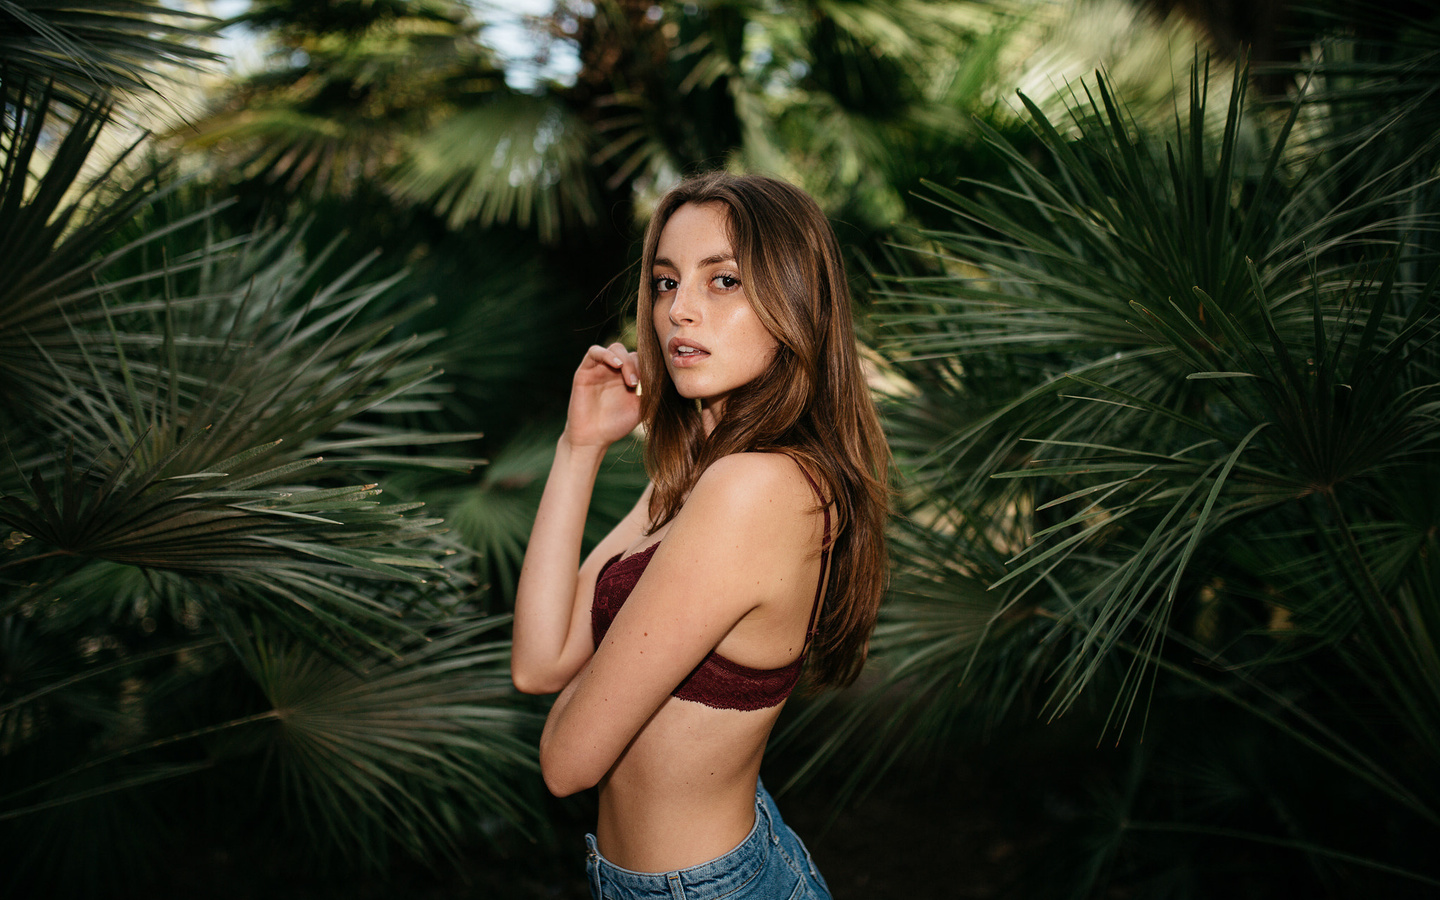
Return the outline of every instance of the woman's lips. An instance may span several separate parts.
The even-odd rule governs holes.
[[[692,366],[709,357],[710,353],[706,348],[694,341],[682,338],[672,338],[667,344],[668,356],[673,366],[682,367]]]

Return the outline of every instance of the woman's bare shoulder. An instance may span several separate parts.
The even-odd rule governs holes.
[[[805,475],[799,464],[793,457],[781,452],[752,451],[729,454],[715,461],[701,474],[700,482],[708,481],[724,485],[727,489],[743,491],[747,488],[760,492],[769,489],[788,487],[806,488],[806,493],[813,493],[808,489]]]
[[[798,522],[806,519],[817,510],[816,495],[800,465],[788,455],[777,452],[744,452],[725,456],[711,464],[699,478],[686,505],[695,502],[704,507],[719,506],[725,509],[730,520],[758,517],[774,521],[777,517]]]

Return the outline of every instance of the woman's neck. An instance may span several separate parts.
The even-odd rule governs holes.
[[[700,412],[702,427],[707,438],[712,434],[720,418],[723,408],[723,399],[718,399],[700,401]]]

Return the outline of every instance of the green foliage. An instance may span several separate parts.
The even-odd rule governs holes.
[[[826,736],[810,766],[853,752],[847,792],[916,751],[946,754],[957,740],[1009,740],[1014,721],[1042,714],[1121,738],[1024,887],[1034,896],[1267,896],[1294,889],[1397,897],[1433,887],[1440,676],[1437,630],[1435,83],[1434,22],[1296,9],[1318,56],[1281,110],[1257,105],[1240,79],[1200,74],[1180,97],[1163,69],[1190,37],[1172,22],[1148,41],[1114,33],[1133,16],[1122,4],[929,3],[905,0],[660,3],[613,0],[559,9],[549,34],[581,59],[576,82],[510,89],[464,3],[263,0],[241,18],[273,41],[267,71],[240,80],[172,144],[204,163],[199,186],[121,158],[93,180],[82,175],[114,107],[167,64],[200,61],[153,6],[42,7],[0,1],[0,16],[30,23],[1,37],[0,248],[18,276],[0,286],[0,539],[0,827],[8,889],[94,895],[161,879],[155,849],[213,840],[309,866],[380,867],[394,854],[443,857],[528,814],[535,709],[507,693],[502,627],[574,364],[583,345],[622,333],[626,270],[646,202],[682,172],[723,163],[791,177],[830,210],[857,262],[881,269],[877,383],[888,386],[887,429],[904,477],[893,586],[859,693],[800,711]],[[595,529],[624,514],[644,482],[632,448],[619,448],[596,493]],[[1105,77],[1081,83],[1098,42],[1110,47]]]
[[[489,823],[521,823],[532,811],[533,792],[517,789],[514,773],[533,770],[535,715],[510,689],[503,617],[479,617],[462,559],[420,502],[384,500],[379,481],[403,473],[470,471],[476,460],[432,450],[479,437],[404,424],[439,408],[430,338],[391,336],[419,307],[389,300],[402,276],[365,282],[368,258],[348,259],[334,276],[300,227],[237,234],[164,168],[140,168],[123,156],[89,178],[84,174],[113,112],[105,100],[81,101],[7,77],[0,85],[6,115],[0,123],[0,255],[17,266],[0,293],[0,428],[0,837],[4,891],[14,895],[101,896],[142,892],[165,880],[164,855],[211,840],[260,853],[379,869],[394,851],[429,861],[453,857]]]
[[[564,225],[594,227],[597,223],[597,203],[588,164],[590,152],[588,133],[563,106],[550,100],[518,94],[460,112],[413,141],[406,158],[393,176],[393,188],[398,196],[427,204],[455,229],[473,220],[483,228],[498,222],[514,222],[523,229],[534,224],[541,241],[558,241]]]
[[[5,0],[0,3],[0,81],[32,81],[50,84],[56,98],[69,106],[84,106],[96,97],[113,100],[125,95],[152,92],[152,80],[171,66],[196,68],[217,58],[194,45],[209,17],[140,0]]]
[[[503,598],[513,597],[530,531],[553,457],[558,434],[547,429],[519,432],[488,465],[479,483],[451,491],[445,499],[445,516],[462,544],[477,556],[476,577]],[[584,537],[588,546],[597,543],[629,512],[647,484],[638,441],[619,442],[610,449],[593,495]]]
[[[316,200],[328,194],[350,195],[368,184],[385,184],[392,169],[405,158],[409,136],[427,131],[446,116],[506,94],[502,75],[476,40],[477,26],[461,3],[328,3],[260,2],[235,21],[269,29],[274,42],[269,69],[236,84],[200,122],[186,123],[171,136],[190,150],[207,150],[218,182],[246,184],[250,192],[266,195],[283,205],[299,194]]]
[[[518,736],[528,731],[532,714],[515,707],[510,683],[508,641],[494,639],[503,618],[456,622],[443,632],[401,643],[385,656],[371,658],[359,668],[342,664],[286,637],[237,636],[240,659],[272,709],[247,718],[275,758],[278,787],[302,833],[308,833],[320,847],[345,853],[361,868],[383,860],[392,845],[420,859],[460,852],[459,839],[472,830],[466,824],[497,812],[518,821],[528,800],[511,779],[514,772],[536,769],[529,739]]]
[[[878,682],[839,716],[843,735],[872,736],[863,752],[878,765],[1039,704],[1049,715],[1099,713],[1097,727],[1163,747],[1163,765],[1136,756],[1117,773],[1116,812],[1077,843],[1090,849],[1067,864],[1070,897],[1097,896],[1117,883],[1151,896],[1203,895],[1205,849],[1245,841],[1267,860],[1223,884],[1312,883],[1401,896],[1438,883],[1427,850],[1440,823],[1435,722],[1440,721],[1440,601],[1434,576],[1440,352],[1432,174],[1440,153],[1433,131],[1410,124],[1424,109],[1407,97],[1357,134],[1334,121],[1323,142],[1307,95],[1281,110],[1247,110],[1244,75],[1237,75],[1218,117],[1204,70],[1196,68],[1188,111],[1161,133],[1128,116],[1103,75],[1081,91],[1062,126],[1023,96],[1045,160],[988,133],[1010,170],[1008,181],[930,190],[953,224],[914,237],[909,272],[888,280],[880,305],[896,389],[887,425],[905,477],[906,526],[896,535],[897,590],[875,639]],[[1208,766],[1251,770],[1244,792],[1195,777]],[[1380,841],[1341,812],[1348,801],[1393,824]],[[1300,802],[1301,774],[1332,786],[1321,803]],[[1192,846],[1178,852],[1170,835],[1186,835]]]

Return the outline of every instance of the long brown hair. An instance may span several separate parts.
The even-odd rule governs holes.
[[[827,218],[809,195],[785,182],[761,176],[715,172],[686,180],[662,198],[645,234],[637,314],[643,421],[647,425],[646,466],[655,486],[650,505],[651,531],[674,518],[702,472],[715,460],[740,451],[779,451],[790,455],[815,478],[836,509],[828,585],[808,665],[814,684],[842,686],[853,681],[862,668],[888,574],[884,532],[888,509],[890,455],[859,360],[851,316],[849,290],[837,240]],[[682,397],[670,380],[652,318],[655,288],[651,273],[661,233],[674,211],[689,204],[721,203],[727,210],[729,237],[751,307],[780,346],[759,378],[729,393],[715,429],[707,437],[696,404]]]

